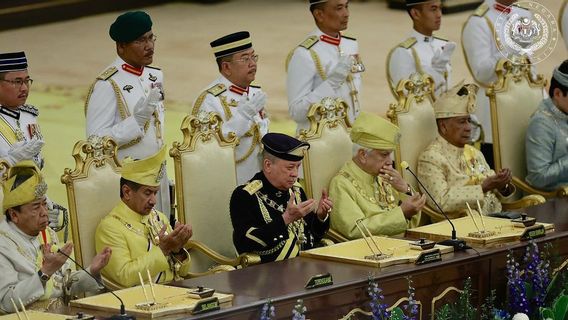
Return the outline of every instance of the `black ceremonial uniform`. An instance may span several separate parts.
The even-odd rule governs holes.
[[[260,256],[262,262],[277,261],[295,257],[299,254],[299,251],[313,248],[323,237],[325,233],[329,228],[329,217],[324,221],[320,221],[315,212],[311,212],[302,219],[291,223],[287,226],[282,217],[290,197],[290,192],[280,191],[270,184],[263,172],[258,172],[249,182],[236,188],[232,195],[230,203],[230,211],[233,228],[233,240],[238,253],[254,253]],[[292,188],[297,204],[307,199],[304,190],[296,183]]]

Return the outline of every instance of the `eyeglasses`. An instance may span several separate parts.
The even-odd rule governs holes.
[[[239,59],[234,59],[231,61],[243,63],[248,65],[249,63],[250,65],[251,60],[256,63],[259,59],[259,56],[260,55],[256,54],[255,55],[243,57]]]
[[[157,40],[157,36],[156,35],[152,35],[147,37],[142,37],[133,41],[134,44],[139,45],[144,45],[148,43],[153,43]]]
[[[20,79],[10,80],[0,79],[0,81],[8,82],[9,83],[15,88],[19,90],[22,86],[24,83],[29,89],[33,83],[33,79],[29,78],[25,79]]]

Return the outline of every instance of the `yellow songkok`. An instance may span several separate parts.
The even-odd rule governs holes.
[[[400,138],[399,128],[387,120],[377,115],[369,113],[362,112],[354,122],[351,132],[351,140],[360,146],[372,149],[385,150],[393,150],[399,142]]]
[[[478,90],[478,86],[474,84],[465,84],[465,86],[462,81],[440,96],[434,104],[434,107],[436,119],[450,118],[469,115],[475,112],[476,106],[476,94]]]
[[[47,185],[41,173],[33,161],[29,160],[20,162],[7,170],[7,180],[2,183],[4,199],[3,200],[3,210],[6,211],[7,209],[26,204],[44,197],[47,191]]]
[[[134,160],[129,157],[125,158],[122,163],[122,177],[127,180],[146,186],[150,186],[155,187],[160,185],[160,181],[164,175],[166,170],[166,148],[164,145],[162,149],[155,154],[147,158],[139,160]]]

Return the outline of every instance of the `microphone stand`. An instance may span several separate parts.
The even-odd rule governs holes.
[[[409,167],[406,167],[406,171],[407,169],[417,181],[422,188],[433,202],[439,211],[451,225],[452,229],[451,235],[451,239],[449,239],[439,242],[440,245],[450,246],[454,248],[454,251],[462,251],[469,248],[464,240],[458,239],[457,236],[455,227],[451,220],[442,209],[441,207],[414,173]]]
[[[126,314],[125,307],[122,299],[111,290],[106,287],[100,280],[95,277],[76,261],[68,255],[63,252],[58,248],[57,252],[63,255],[72,261],[77,266],[81,269],[93,279],[97,282],[97,284],[104,288],[115,297],[120,301],[120,314],[116,315],[113,315],[108,319],[113,320],[135,320],[136,318],[135,316]]]

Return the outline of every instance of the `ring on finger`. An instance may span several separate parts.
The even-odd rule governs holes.
[[[389,178],[390,181],[393,181],[394,178],[391,176]]]

